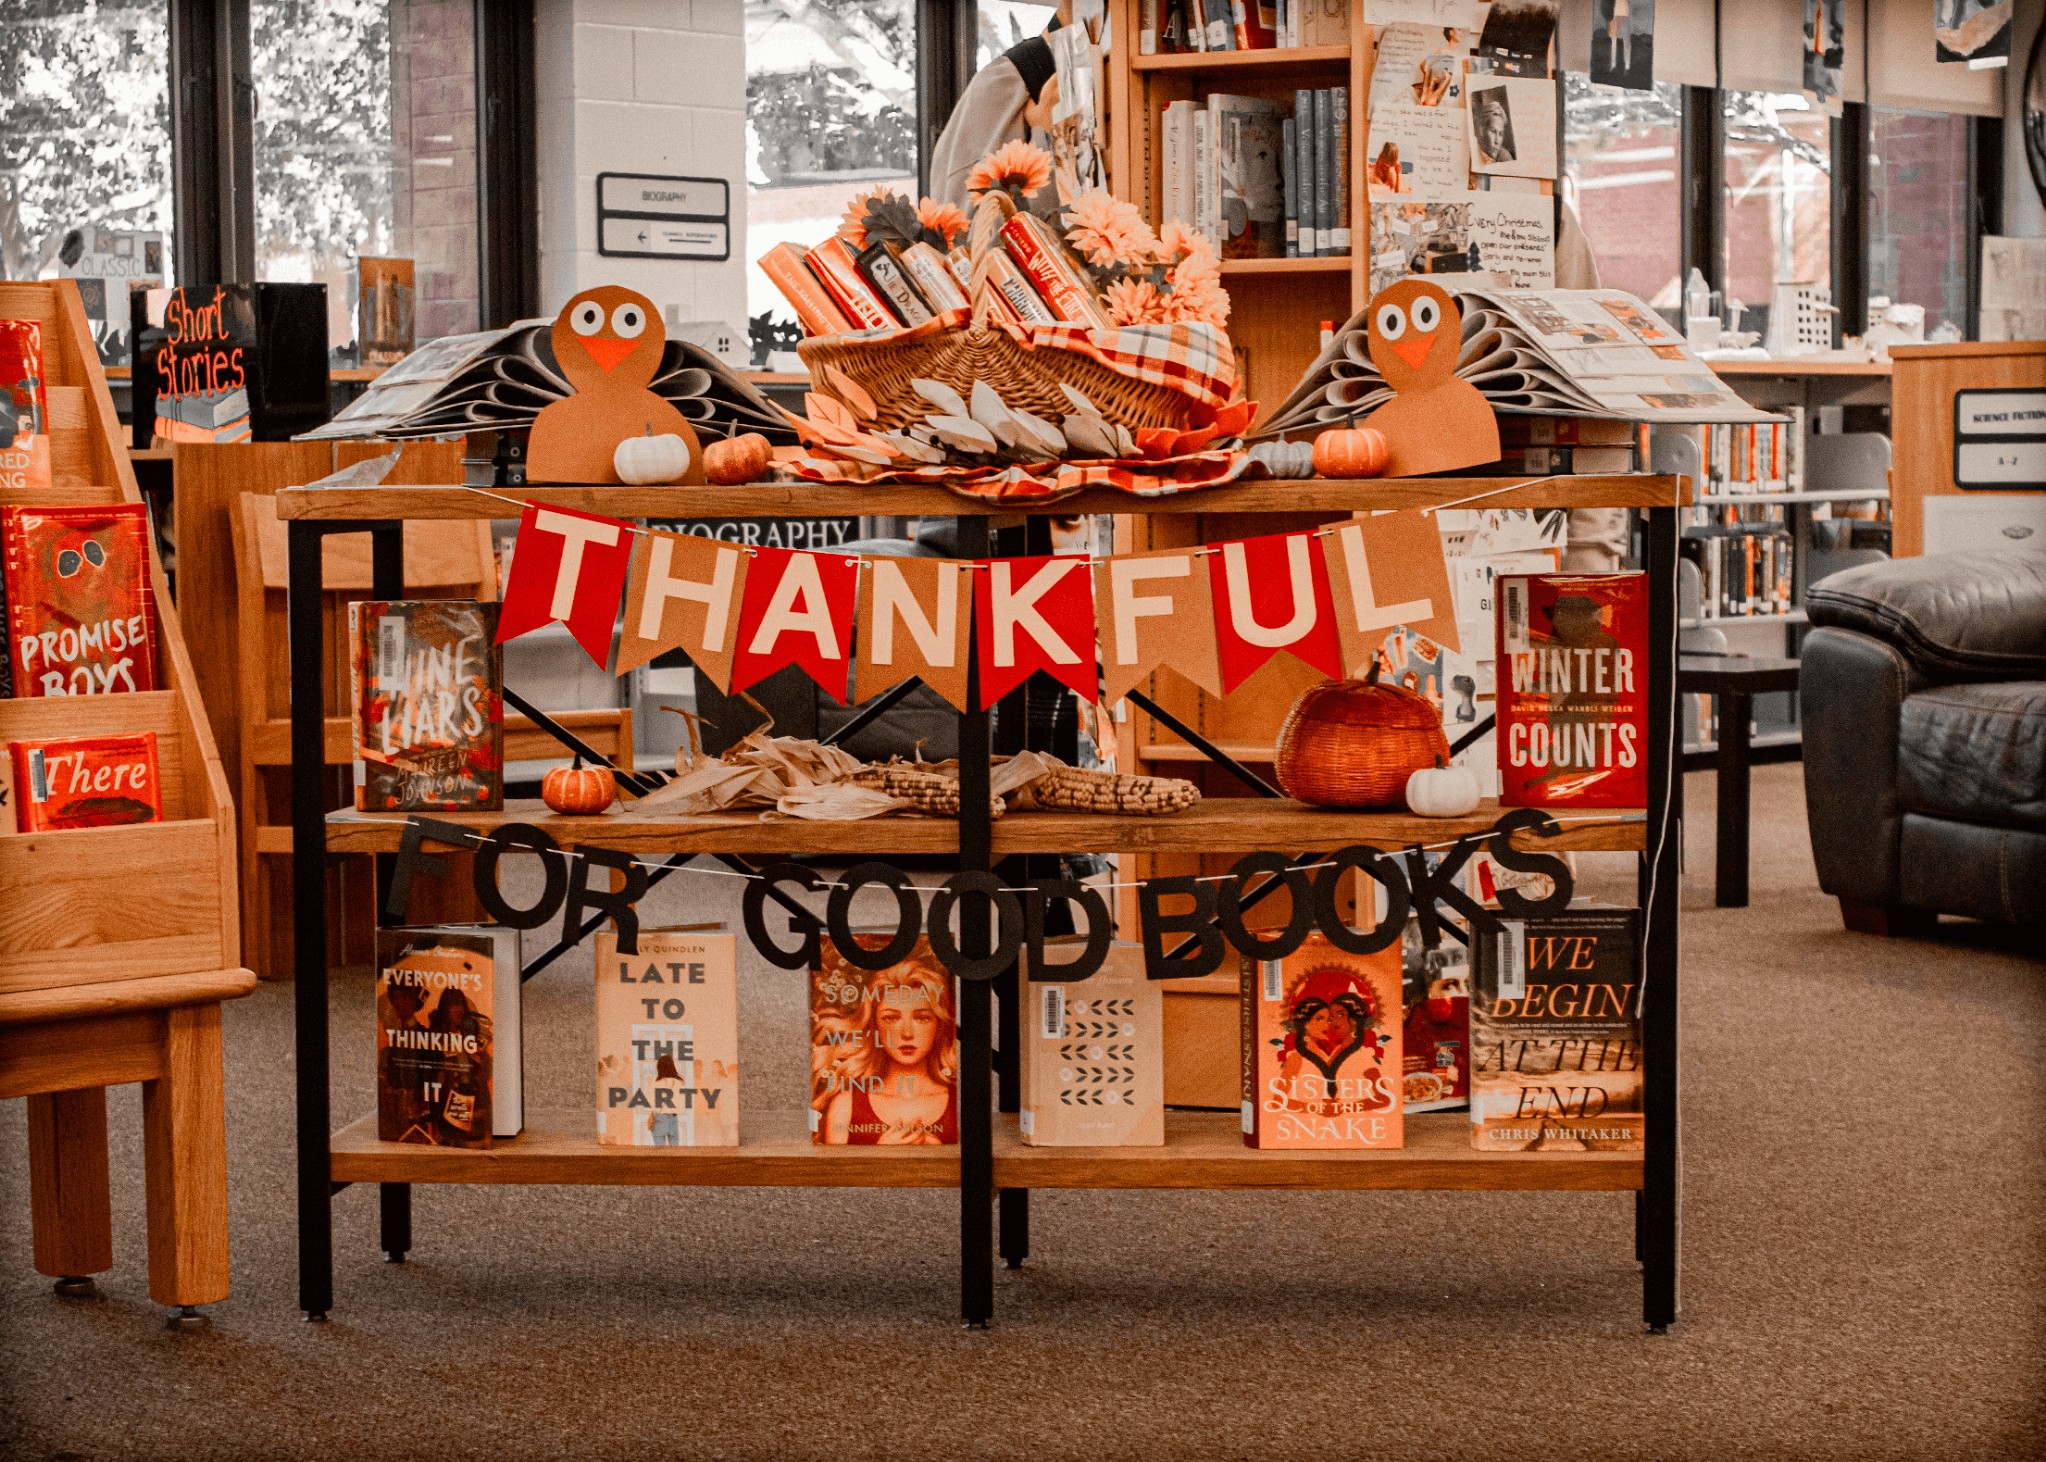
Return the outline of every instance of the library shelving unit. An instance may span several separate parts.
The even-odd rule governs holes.
[[[1355,1152],[1266,1152],[1242,1146],[1236,1114],[1171,1113],[1162,1148],[1048,1148],[1022,1145],[1016,1131],[1017,1071],[994,1053],[995,997],[1008,1030],[1021,1004],[1015,973],[960,984],[960,1145],[905,1151],[811,1145],[801,1130],[766,1130],[749,1117],[738,1147],[693,1149],[600,1147],[590,1113],[549,1114],[538,1100],[526,1134],[474,1152],[378,1142],[372,1119],[333,1129],[329,1084],[328,975],[321,859],[301,856],[295,863],[300,1305],[313,1318],[332,1308],[332,1199],[348,1183],[379,1183],[382,1247],[395,1259],[411,1248],[410,1183],[536,1183],[957,1188],[960,1196],[961,1316],[972,1327],[991,1320],[995,1256],[1019,1265],[1027,1255],[1030,1188],[1609,1190],[1634,1193],[1645,1322],[1663,1329],[1678,1311],[1678,819],[1672,795],[1676,628],[1673,590],[1683,478],[1636,476],[1533,482],[1479,478],[1243,483],[1155,499],[1097,490],[1053,504],[981,503],[933,487],[764,484],[732,488],[529,487],[501,490],[528,500],[629,519],[860,514],[960,517],[963,557],[985,556],[991,515],[1135,513],[1162,519],[1230,515],[1243,522],[1285,511],[1329,514],[1438,504],[1497,489],[1507,507],[1609,506],[1644,510],[1651,577],[1649,808],[1587,814],[1540,847],[1636,853],[1646,925],[1642,963],[1647,1133],[1644,1153],[1476,1153],[1460,1113],[1412,1118],[1405,1149]],[[1489,804],[1461,820],[1329,811],[1282,800],[1215,800],[1157,819],[1027,811],[987,817],[990,716],[960,715],[963,816],[959,820],[887,818],[849,824],[765,822],[752,815],[555,817],[535,803],[450,818],[480,828],[531,821],[564,845],[602,846],[647,857],[925,854],[983,871],[1022,855],[1083,851],[1134,853],[1319,852],[1357,843],[1392,850],[1489,829],[1500,810]],[[379,579],[395,579],[402,522],[501,516],[500,499],[457,487],[286,489],[275,501],[290,530],[290,584],[294,733],[303,780],[293,802],[297,847],[386,854],[400,847],[403,817],[327,811],[318,795],[321,547],[326,534],[369,532]],[[962,898],[960,940],[968,952],[990,949],[989,903]]]
[[[139,693],[0,699],[0,752],[15,739],[148,732],[157,736],[162,814],[160,822],[0,836],[0,1097],[28,1097],[35,1268],[80,1293],[91,1275],[112,1267],[105,1085],[142,1082],[150,1296],[180,1309],[212,1302],[228,1294],[226,1163],[219,1003],[253,989],[254,975],[240,967],[233,807],[160,560],[152,544],[149,563],[163,688]],[[75,283],[0,283],[0,317],[41,323],[52,463],[51,489],[0,495],[10,505],[142,503]]]

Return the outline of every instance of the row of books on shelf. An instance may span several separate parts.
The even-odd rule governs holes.
[[[1349,88],[1298,89],[1290,106],[1269,97],[1211,93],[1201,101],[1179,100],[1167,104],[1161,122],[1161,203],[1164,217],[1182,220],[1216,242],[1224,259],[1347,256],[1351,251]]]
[[[1805,408],[1798,406],[1784,409],[1788,420],[1706,425],[1704,446],[1708,491],[1715,493],[1749,493],[1792,492],[1801,490],[1805,480]]]
[[[1350,0],[1217,0],[1139,0],[1139,54],[1244,51],[1347,45],[1350,41]]]
[[[943,253],[931,244],[876,240],[861,248],[837,235],[807,249],[787,241],[763,254],[759,266],[787,300],[807,332],[816,335],[920,325],[936,318],[963,324],[970,308],[972,265],[963,244]],[[1016,324],[1077,324],[1092,329],[1107,329],[1111,323],[1050,225],[1034,215],[1019,212],[1001,228],[1002,251],[988,260],[993,306]]]
[[[1588,907],[1504,924],[1466,945],[1423,937],[1418,919],[1384,949],[1356,955],[1315,934],[1285,956],[1242,966],[1242,1129],[1248,1147],[1331,1150],[1403,1147],[1406,1113],[1467,1109],[1473,1146],[1488,1151],[1638,1151],[1643,1130],[1635,912]],[[519,931],[488,924],[381,930],[376,994],[378,1134],[385,1141],[480,1149],[523,1130],[524,1100]],[[741,1078],[736,937],[713,924],[639,931],[637,953],[625,954],[608,931],[595,942],[596,1143],[624,1147],[728,1147],[740,1144]],[[922,939],[882,970],[859,968],[826,944],[810,968],[808,1124],[815,1145],[939,1146],[959,1141],[957,989]],[[1026,971],[1019,1045],[1021,1141],[1037,1146],[1157,1146],[1164,1143],[1162,986],[1146,978],[1141,946],[1117,942],[1092,977],[1065,982],[1056,975],[1079,941],[1047,940],[1045,969]],[[875,950],[887,936],[855,936]]]
[[[1694,562],[1698,575],[1701,619],[1787,614],[1794,605],[1794,556],[1792,538],[1785,532],[1764,527],[1756,529],[1739,529],[1685,538],[1682,552]]]
[[[1502,474],[1557,475],[1599,475],[1622,474],[1648,470],[1648,427],[1636,422],[1583,417],[1541,416],[1501,412],[1497,417],[1502,456],[1493,470]]]

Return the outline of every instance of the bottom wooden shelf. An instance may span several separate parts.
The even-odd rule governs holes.
[[[1460,1112],[1423,1114],[1407,1120],[1407,1147],[1396,1150],[1321,1152],[1258,1151],[1244,1147],[1236,1114],[1168,1111],[1163,1147],[1080,1148],[1034,1147],[1022,1144],[1013,1114],[997,1119],[993,1176],[997,1188],[1525,1190],[1624,1191],[1642,1187],[1642,1154],[1581,1152],[1481,1153],[1469,1147],[1467,1116]],[[331,1177],[341,1182],[639,1185],[643,1186],[956,1187],[959,1180],[958,1148],[823,1147],[812,1144],[783,1113],[765,1138],[729,1148],[608,1148],[595,1141],[594,1113],[554,1111],[532,1115],[523,1134],[482,1151],[380,1142],[370,1115],[333,1135]]]

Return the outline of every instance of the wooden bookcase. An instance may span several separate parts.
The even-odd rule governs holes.
[[[954,1188],[960,1194],[961,1315],[969,1326],[984,1326],[993,1315],[995,1255],[1016,1266],[1027,1256],[1030,1188],[1536,1190],[1633,1192],[1645,1322],[1660,1330],[1676,1317],[1678,1263],[1678,816],[1674,798],[1675,624],[1671,595],[1654,594],[1651,607],[1649,808],[1570,816],[1562,834],[1541,847],[1634,852],[1642,866],[1646,1150],[1638,1153],[1477,1153],[1462,1113],[1412,1117],[1404,1149],[1281,1153],[1244,1147],[1235,1113],[1171,1113],[1161,1148],[1047,1148],[1022,1145],[1016,1130],[1017,1083],[993,1064],[996,998],[1013,1020],[1023,998],[1014,973],[960,984],[960,1144],[920,1150],[811,1146],[798,1121],[781,1128],[748,1116],[736,1148],[601,1147],[588,1113],[550,1111],[539,1093],[524,1134],[476,1152],[379,1142],[370,1116],[333,1128],[329,1079],[329,980],[323,887],[315,859],[297,861],[297,947],[300,1308],[315,1319],[332,1309],[332,1202],[341,1186],[378,1183],[381,1246],[396,1259],[411,1248],[411,1183]],[[1391,851],[1489,828],[1500,810],[1488,804],[1462,820],[1330,811],[1283,800],[1215,800],[1157,819],[1023,811],[992,820],[973,768],[988,763],[989,716],[969,711],[959,718],[965,816],[957,820],[890,818],[847,824],[760,820],[751,814],[554,816],[531,802],[448,819],[480,829],[528,821],[566,846],[597,845],[641,857],[926,854],[984,871],[1011,855],[1091,851],[1186,857],[1264,850],[1323,851],[1360,843]],[[998,515],[1140,514],[1179,529],[1204,520],[1241,526],[1285,510],[1335,514],[1438,504],[1497,489],[1504,507],[1639,507],[1646,517],[1649,572],[1666,587],[1675,573],[1682,480],[1643,476],[1538,481],[1475,478],[1241,483],[1148,500],[1099,489],[1053,504],[993,503],[954,496],[937,487],[760,484],[737,487],[526,487],[522,499],[625,519],[866,514],[959,516],[964,557],[986,553],[988,519]],[[506,511],[499,498],[456,487],[285,490],[275,501],[291,532],[293,674],[317,685],[323,537],[368,529],[391,576],[404,520],[487,518]],[[319,792],[317,696],[293,695],[293,741],[308,748],[293,806],[298,847],[389,853],[401,845],[403,816],[326,810]]]

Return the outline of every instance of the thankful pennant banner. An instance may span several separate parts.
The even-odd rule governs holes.
[[[522,513],[511,566],[500,609],[497,644],[552,623],[560,621],[600,667],[608,662],[611,636],[624,586],[634,530],[622,522],[573,510],[528,504]]]
[[[1207,558],[1214,601],[1214,621],[1223,693],[1232,691],[1281,649],[1331,678],[1343,678],[1342,649],[1336,628],[1328,574],[1312,531],[1227,542],[1213,547]]]
[[[1429,515],[1414,509],[1371,515],[1324,530],[1320,544],[1335,606],[1343,676],[1362,676],[1390,630],[1402,624],[1452,650],[1460,650],[1452,592],[1438,531]]]
[[[1223,693],[1216,644],[1210,577],[1200,554],[1190,548],[1103,559],[1094,564],[1094,591],[1103,684],[1102,701],[1112,705],[1160,666],[1172,669],[1213,695]]]
[[[799,665],[828,695],[843,705],[846,699],[859,560],[843,554],[823,554],[758,547],[746,578],[731,678],[731,693],[737,694],[789,664]]]
[[[729,694],[740,610],[751,555],[737,546],[698,536],[649,531],[638,536],[632,553],[615,672],[621,675],[672,649],[681,649],[720,692]]]
[[[986,709],[1040,668],[1092,701],[1097,683],[1094,606],[1087,558],[1078,555],[985,560],[974,565],[982,573],[974,597],[981,709]]]
[[[864,701],[914,676],[958,709],[968,710],[967,695],[974,575],[971,564],[947,560],[877,556],[864,559],[857,604],[857,650],[854,669],[854,701]]]

